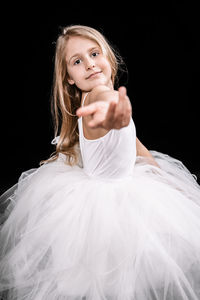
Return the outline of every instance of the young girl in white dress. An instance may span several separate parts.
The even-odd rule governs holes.
[[[86,26],[75,25],[64,28],[63,33],[58,37],[56,49],[53,103],[55,126],[55,137],[56,151],[50,158],[43,162],[39,168],[28,170],[21,175],[17,184],[1,196],[0,258],[0,294],[2,299],[37,300],[194,300],[200,299],[200,189],[194,177],[181,162],[167,155],[154,151],[148,151],[137,138],[130,101],[124,87],[114,90],[119,58],[101,33],[94,29]]]

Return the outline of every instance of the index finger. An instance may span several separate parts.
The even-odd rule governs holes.
[[[96,111],[97,107],[96,103],[92,103],[88,105],[87,106],[81,107],[76,110],[76,114],[78,117],[91,115],[92,114]]]

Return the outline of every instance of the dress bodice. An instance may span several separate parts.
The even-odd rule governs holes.
[[[113,129],[103,136],[97,139],[90,140],[85,138],[83,132],[83,126],[82,117],[78,118],[79,136],[79,140],[82,159],[83,165],[84,170],[87,175],[94,177],[113,178],[117,178],[126,177],[132,174],[136,158],[136,131],[134,123],[131,117],[129,125],[120,129]],[[84,102],[85,98],[82,105],[83,107]]]

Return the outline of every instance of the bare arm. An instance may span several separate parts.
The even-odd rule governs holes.
[[[156,166],[159,167],[159,166],[152,155],[148,150],[140,141],[136,136],[136,144],[137,156],[147,157],[149,160],[149,161],[151,164]]]
[[[93,103],[98,101],[102,101],[111,102],[111,101],[117,103],[118,101],[118,91],[114,90],[111,89],[104,85],[99,85],[92,89],[92,90],[88,95],[89,99],[89,103]]]
[[[132,112],[132,109],[130,101],[126,93],[126,89],[122,86],[118,91],[112,90],[105,86],[98,86],[89,93],[88,98],[89,105],[82,107],[77,110],[77,115],[83,117],[84,129],[85,127],[84,134],[86,138],[92,139],[96,139],[104,135],[111,129],[119,129],[126,126],[129,124]]]
[[[98,86],[91,91],[88,96],[89,105],[78,109],[77,113],[78,117],[83,116],[84,124],[84,136],[89,139],[96,139],[100,137],[105,135],[109,130],[113,128],[118,129],[124,127],[128,125],[132,114],[132,109],[129,98],[126,94],[126,89],[122,88],[122,94],[120,90],[118,91],[112,90],[105,86]],[[145,146],[136,137],[137,156],[147,157],[150,163],[154,165],[159,167],[151,154]]]

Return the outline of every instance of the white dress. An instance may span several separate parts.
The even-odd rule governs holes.
[[[136,156],[136,133],[134,123],[132,119],[127,127],[117,130],[111,130],[104,136],[95,140],[88,140],[83,135],[82,118],[78,119],[81,163],[71,167],[64,163],[64,156],[60,155],[58,160],[23,173],[17,184],[1,196],[1,207],[7,207],[1,218],[3,223],[0,229],[0,295],[10,300],[159,300],[200,300],[200,188],[193,176],[181,162],[167,155],[154,151],[150,151],[161,168],[151,165],[147,160]]]

